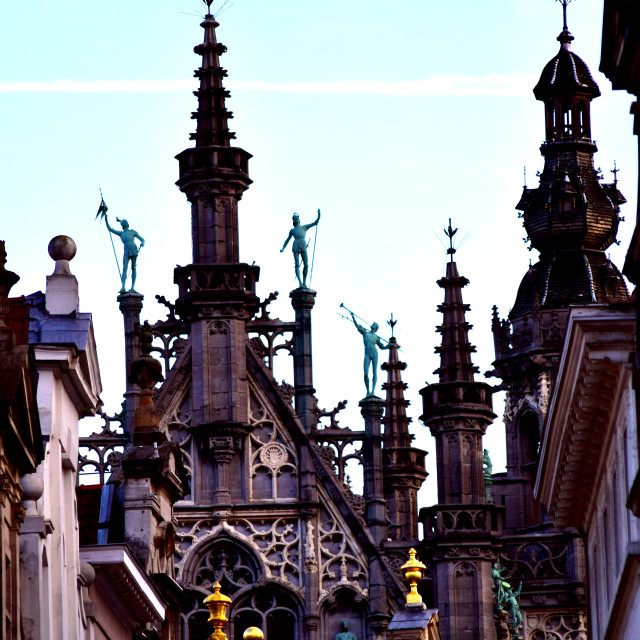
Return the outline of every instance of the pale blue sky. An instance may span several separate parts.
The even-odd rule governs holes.
[[[538,148],[543,138],[543,109],[530,92],[545,63],[556,54],[562,22],[560,5],[550,0],[460,0],[451,3],[432,0],[325,0],[322,4],[292,0],[231,0],[220,17],[218,39],[230,48],[221,60],[227,69],[237,143],[254,155],[249,168],[254,183],[240,203],[242,259],[261,265],[260,296],[280,290],[277,316],[292,318],[287,292],[294,287],[291,255],[278,253],[296,210],[306,223],[322,207],[313,286],[319,293],[314,317],[315,381],[321,407],[330,408],[345,397],[350,401],[341,424],[361,428],[356,402],[363,396],[360,336],[334,313],[342,302],[383,326],[391,311],[400,321],[397,331],[408,366],[405,374],[418,446],[432,448],[429,434],[418,422],[421,386],[435,380],[439,290],[434,281],[442,275],[446,256],[438,237],[450,216],[468,239],[457,256],[460,272],[472,280],[464,299],[471,304],[472,341],[479,347],[474,360],[483,372],[491,368],[493,353],[490,320],[493,303],[506,315],[531,256],[521,239],[526,235],[514,209],[521,192],[525,164],[530,187],[543,164]],[[0,208],[10,268],[23,278],[11,294],[26,294],[42,288],[53,266],[45,250],[50,237],[64,232],[76,240],[79,252],[71,267],[80,282],[81,310],[94,312],[106,407],[115,411],[124,386],[121,323],[115,299],[119,284],[108,234],[94,220],[101,185],[112,216],[126,217],[148,242],[140,256],[138,288],[146,297],[143,317],[153,321],[165,315],[154,303],[156,292],[175,299],[172,268],[190,262],[189,207],[173,183],[177,178],[175,155],[191,143],[195,56],[192,49],[203,38],[197,15],[205,6],[195,0],[81,2],[77,0],[54,0],[40,5],[12,2],[3,8],[0,42],[1,160]],[[589,66],[604,95],[592,105],[593,133],[600,149],[595,160],[609,178],[614,158],[621,169],[619,186],[629,200],[620,235],[622,245],[611,249],[612,258],[621,267],[635,217],[637,161],[627,94],[613,91],[598,69],[602,12],[602,1],[578,0],[569,6],[569,27],[575,37],[574,49]],[[489,443],[497,468],[504,459],[497,418]],[[427,459],[430,476],[421,504],[434,500],[435,454]],[[290,363],[283,362],[279,375],[291,381]]]

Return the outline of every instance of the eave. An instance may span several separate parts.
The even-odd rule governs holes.
[[[140,625],[147,625],[160,629],[165,616],[166,607],[151,580],[142,570],[126,545],[122,544],[84,546],[80,548],[80,560],[91,564],[96,572],[96,586],[111,605],[113,611],[124,625],[131,630],[135,629]]]
[[[535,495],[547,508],[551,517],[559,528],[572,526],[584,531],[594,506],[595,494],[594,487],[598,484],[617,415],[614,411],[620,404],[631,374],[629,358],[635,344],[635,314],[633,310],[615,310],[603,305],[587,307],[575,307],[571,309],[557,380],[552,396],[541,447]]]

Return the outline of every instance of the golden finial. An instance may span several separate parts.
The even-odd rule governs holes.
[[[264,635],[262,630],[257,627],[248,627],[243,634],[243,640],[264,640]]]
[[[213,586],[213,593],[204,600],[204,603],[210,611],[210,615],[208,622],[214,627],[214,631],[208,640],[227,640],[227,635],[221,630],[228,620],[225,614],[231,603],[231,599],[227,596],[220,593],[221,586],[217,581]]]
[[[406,597],[407,605],[422,604],[422,598],[418,592],[417,587],[419,581],[422,577],[422,571],[426,568],[424,564],[419,561],[416,557],[416,550],[412,547],[409,551],[409,559],[401,568],[405,578],[409,584],[410,590]]]

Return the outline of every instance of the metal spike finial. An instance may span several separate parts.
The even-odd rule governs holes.
[[[389,325],[391,329],[391,337],[394,337],[394,328],[398,321],[396,320],[394,320],[393,313],[391,313],[391,318],[387,322]]]
[[[207,13],[210,14],[211,14],[211,5],[212,5],[214,0],[203,0],[203,3],[206,4],[207,8]]]
[[[614,184],[617,185],[617,181],[618,181],[617,175],[620,170],[617,168],[617,164],[615,160],[614,161],[614,167],[610,172],[614,174]]]
[[[447,254],[451,256],[451,261],[453,261],[453,254],[455,254],[456,250],[453,245],[453,239],[458,230],[457,228],[453,230],[451,223],[451,219],[449,219],[449,223],[448,228],[444,229],[444,233],[449,239],[450,246],[447,250]]]
[[[568,30],[567,21],[567,7],[570,2],[572,2],[572,0],[556,0],[558,1],[562,4],[563,8],[563,30]]]

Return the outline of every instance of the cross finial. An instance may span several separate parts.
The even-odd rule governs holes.
[[[444,233],[449,239],[450,245],[447,250],[447,254],[451,255],[451,261],[453,261],[453,254],[455,254],[456,250],[453,245],[453,239],[458,230],[457,228],[453,230],[451,223],[451,219],[449,219],[449,223],[448,228],[444,229]]]

